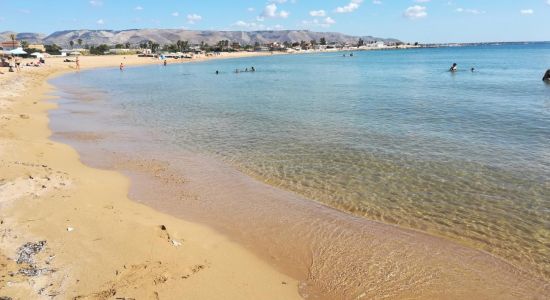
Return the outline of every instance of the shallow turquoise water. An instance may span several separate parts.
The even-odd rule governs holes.
[[[544,72],[550,66],[550,44],[532,44],[354,53],[354,57],[342,57],[342,53],[333,53],[249,58],[192,64],[128,68],[124,73],[114,69],[88,71],[54,80],[55,84],[73,89],[102,91],[105,97],[104,105],[116,113],[117,118],[102,121],[114,128],[125,126],[146,130],[155,136],[154,143],[159,149],[184,149],[217,156],[253,176],[351,213],[444,236],[498,255],[515,264],[525,266],[550,279],[550,86],[540,81]],[[232,70],[256,67],[257,72],[234,74]],[[461,70],[454,75],[446,71],[454,61]]]

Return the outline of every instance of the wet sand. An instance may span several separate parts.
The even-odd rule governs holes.
[[[0,297],[8,299],[264,299],[299,299],[297,280],[278,271],[243,247],[205,226],[175,218],[129,200],[127,196],[130,183],[127,178],[116,172],[91,168],[81,163],[79,154],[71,147],[50,140],[48,111],[56,108],[50,101],[52,89],[45,81],[52,76],[73,70],[59,59],[47,59],[47,66],[39,68],[24,68],[21,73],[0,74]],[[88,57],[81,60],[88,67],[117,65],[120,57]],[[89,141],[101,139],[101,135],[90,135],[83,138]],[[139,65],[140,60],[136,57],[127,60]]]
[[[278,189],[247,176],[211,157],[194,153],[177,153],[144,146],[153,139],[149,135],[130,131],[113,133],[107,128],[94,127],[93,135],[88,131],[73,127],[68,130],[68,124],[74,123],[72,112],[81,110],[78,94],[75,102],[62,104],[60,110],[53,112],[55,139],[71,144],[83,154],[83,161],[93,166],[120,171],[131,178],[130,198],[176,217],[208,225],[242,245],[282,272],[300,280],[300,293],[303,297],[334,299],[381,298],[406,299],[543,299],[550,291],[548,282],[487,253],[462,246],[445,239],[352,216],[309,200],[293,193]],[[99,104],[92,111],[101,116],[105,114]]]

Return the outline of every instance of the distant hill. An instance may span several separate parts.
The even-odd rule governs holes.
[[[28,42],[32,44],[35,43],[42,43],[44,38],[46,37],[46,35],[38,33],[17,33],[9,31],[4,31],[6,32],[0,32],[0,41],[7,41],[11,40],[10,35],[15,33],[17,41],[18,40],[23,40]]]
[[[63,46],[67,46],[70,40],[76,41],[81,38],[83,44],[95,45],[102,44],[114,45],[115,44],[123,44],[128,42],[134,45],[148,41],[156,42],[162,45],[176,42],[178,40],[183,40],[188,41],[192,44],[197,44],[204,42],[211,45],[217,43],[221,40],[227,40],[244,44],[253,44],[257,42],[262,44],[272,42],[295,42],[316,40],[319,41],[323,36],[328,42],[349,43],[356,43],[360,37],[366,41],[378,41],[397,42],[400,40],[380,38],[369,36],[353,36],[332,32],[315,32],[307,30],[250,31],[196,31],[177,29],[132,29],[119,31],[109,30],[72,30],[58,31],[46,36],[42,34],[34,33],[17,33],[17,40],[25,40],[31,43],[41,42],[47,44],[55,44]],[[5,40],[9,40],[9,35],[14,32],[0,32],[0,39]]]

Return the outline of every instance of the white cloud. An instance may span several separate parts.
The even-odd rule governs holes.
[[[340,13],[350,13],[358,9],[363,1],[364,0],[351,0],[351,2],[345,6],[336,8],[335,12]]]
[[[133,9],[135,10],[139,10],[137,11],[143,10],[143,7],[141,6],[137,6]]]
[[[259,23],[251,22],[247,22],[240,20],[233,24],[233,26],[243,28],[254,30],[263,29],[265,29],[265,25]]]
[[[100,19],[95,22],[99,25],[103,25],[105,23],[103,19]]]
[[[376,5],[381,5],[382,3],[382,1],[380,0],[373,0],[372,3]]]
[[[194,24],[202,20],[202,16],[195,14],[188,14],[187,17],[187,22],[190,24]]]
[[[309,12],[310,16],[317,17],[322,17],[326,16],[326,12],[323,10],[314,10]]]
[[[89,1],[90,5],[98,7],[96,6],[102,6],[103,4],[103,2],[98,0],[93,0]]]
[[[330,17],[326,17],[324,20],[324,24],[329,25],[335,24],[336,22],[335,20]]]
[[[255,10],[255,8],[251,7],[247,8],[247,11],[250,12],[254,12]]]
[[[550,4],[550,0],[547,0],[546,2],[549,6]]]
[[[179,12],[175,12],[171,13],[172,16],[177,17],[179,16]]]
[[[477,9],[470,9],[458,8],[457,7],[456,12],[461,13],[465,13],[477,15],[479,14],[483,14],[487,13],[485,11],[481,11]]]
[[[432,0],[416,0],[413,2],[420,3],[427,3],[431,1]]]
[[[286,18],[290,15],[289,14],[288,12],[283,10],[279,11],[277,5],[274,3],[267,5],[264,9],[262,13],[258,18],[259,21],[263,21],[263,19],[268,18]]]
[[[410,7],[406,9],[403,15],[407,18],[413,20],[424,18],[428,15],[426,7],[424,6],[415,5]]]
[[[318,19],[308,20],[304,20],[303,19],[302,24],[310,27],[320,27],[327,28],[336,23],[336,21],[330,17],[326,17],[326,18],[321,19],[321,21]]]
[[[249,27],[251,23],[248,23],[244,21],[240,20],[238,21],[233,24],[234,26],[243,27]]]
[[[532,15],[534,14],[534,10],[532,9],[524,9],[520,10],[520,13],[523,15]]]

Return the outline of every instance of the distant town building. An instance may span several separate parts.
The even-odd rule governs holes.
[[[60,51],[62,56],[75,56],[83,54],[89,51],[85,49],[63,49],[61,50]]]
[[[113,54],[125,54],[134,53],[137,51],[130,49],[124,49],[118,48],[108,49],[108,53]]]
[[[241,45],[237,42],[233,42],[231,45],[231,47],[233,50],[237,50],[237,51],[241,49]]]
[[[17,41],[7,41],[0,43],[0,47],[4,48],[2,49],[8,51],[13,50],[17,48],[21,47],[20,42],[16,40]]]
[[[256,51],[266,52],[271,51],[270,47],[266,46],[262,46],[260,45],[258,46],[257,46],[253,49]]]
[[[44,45],[42,44],[29,44],[27,48],[30,49],[35,49],[41,52],[45,52],[46,50]]]

